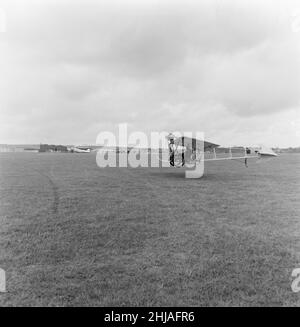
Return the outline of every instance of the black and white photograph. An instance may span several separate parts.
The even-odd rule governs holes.
[[[300,1],[294,0],[0,0],[0,307],[97,307],[102,309],[98,321],[112,326],[174,323],[191,325],[200,322],[199,309],[210,307],[300,307]]]

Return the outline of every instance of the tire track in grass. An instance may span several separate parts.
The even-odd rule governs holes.
[[[53,215],[57,216],[59,211],[59,207],[60,199],[58,189],[59,189],[55,182],[54,181],[53,173],[51,172],[52,177],[47,174],[40,171],[36,169],[34,169],[38,174],[46,178],[47,179],[52,191],[53,196],[52,211]]]

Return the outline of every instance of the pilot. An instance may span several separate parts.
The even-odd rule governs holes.
[[[175,149],[174,138],[170,138],[169,141],[169,145],[170,161],[170,165],[173,166],[174,166],[175,156]]]

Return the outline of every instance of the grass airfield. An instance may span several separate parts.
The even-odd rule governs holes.
[[[6,271],[7,283],[7,293],[0,293],[0,306],[245,306],[300,306],[300,295],[291,291],[291,273],[294,268],[300,268],[300,205],[299,201],[300,179],[300,155],[283,155],[269,162],[261,163],[249,162],[249,169],[240,162],[213,162],[205,165],[205,176],[201,179],[185,179],[181,169],[135,168],[97,168],[95,154],[15,153],[0,153],[0,267]]]

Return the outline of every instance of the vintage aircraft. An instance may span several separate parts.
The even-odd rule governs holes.
[[[170,166],[177,167],[182,167],[193,168],[196,172],[198,169],[198,174],[196,174],[198,178],[203,176],[204,170],[204,162],[226,160],[243,160],[246,167],[248,167],[248,159],[258,159],[276,157],[277,155],[273,150],[264,146],[246,147],[220,147],[219,145],[199,139],[182,136],[177,137],[171,133],[167,136],[169,151],[169,160]]]
[[[205,161],[224,160],[229,160],[246,159],[268,157],[276,157],[277,155],[273,150],[264,146],[248,147],[221,147],[219,145],[203,140],[183,136],[177,137],[170,133],[167,137],[168,141],[170,158],[170,166],[177,166],[179,165],[184,166],[186,162],[191,162],[195,161],[200,160],[199,156],[204,157],[201,159]]]
[[[68,151],[72,153],[89,153],[91,152],[91,148],[87,147],[88,148],[83,148],[80,146],[73,146],[69,148],[68,147]]]

